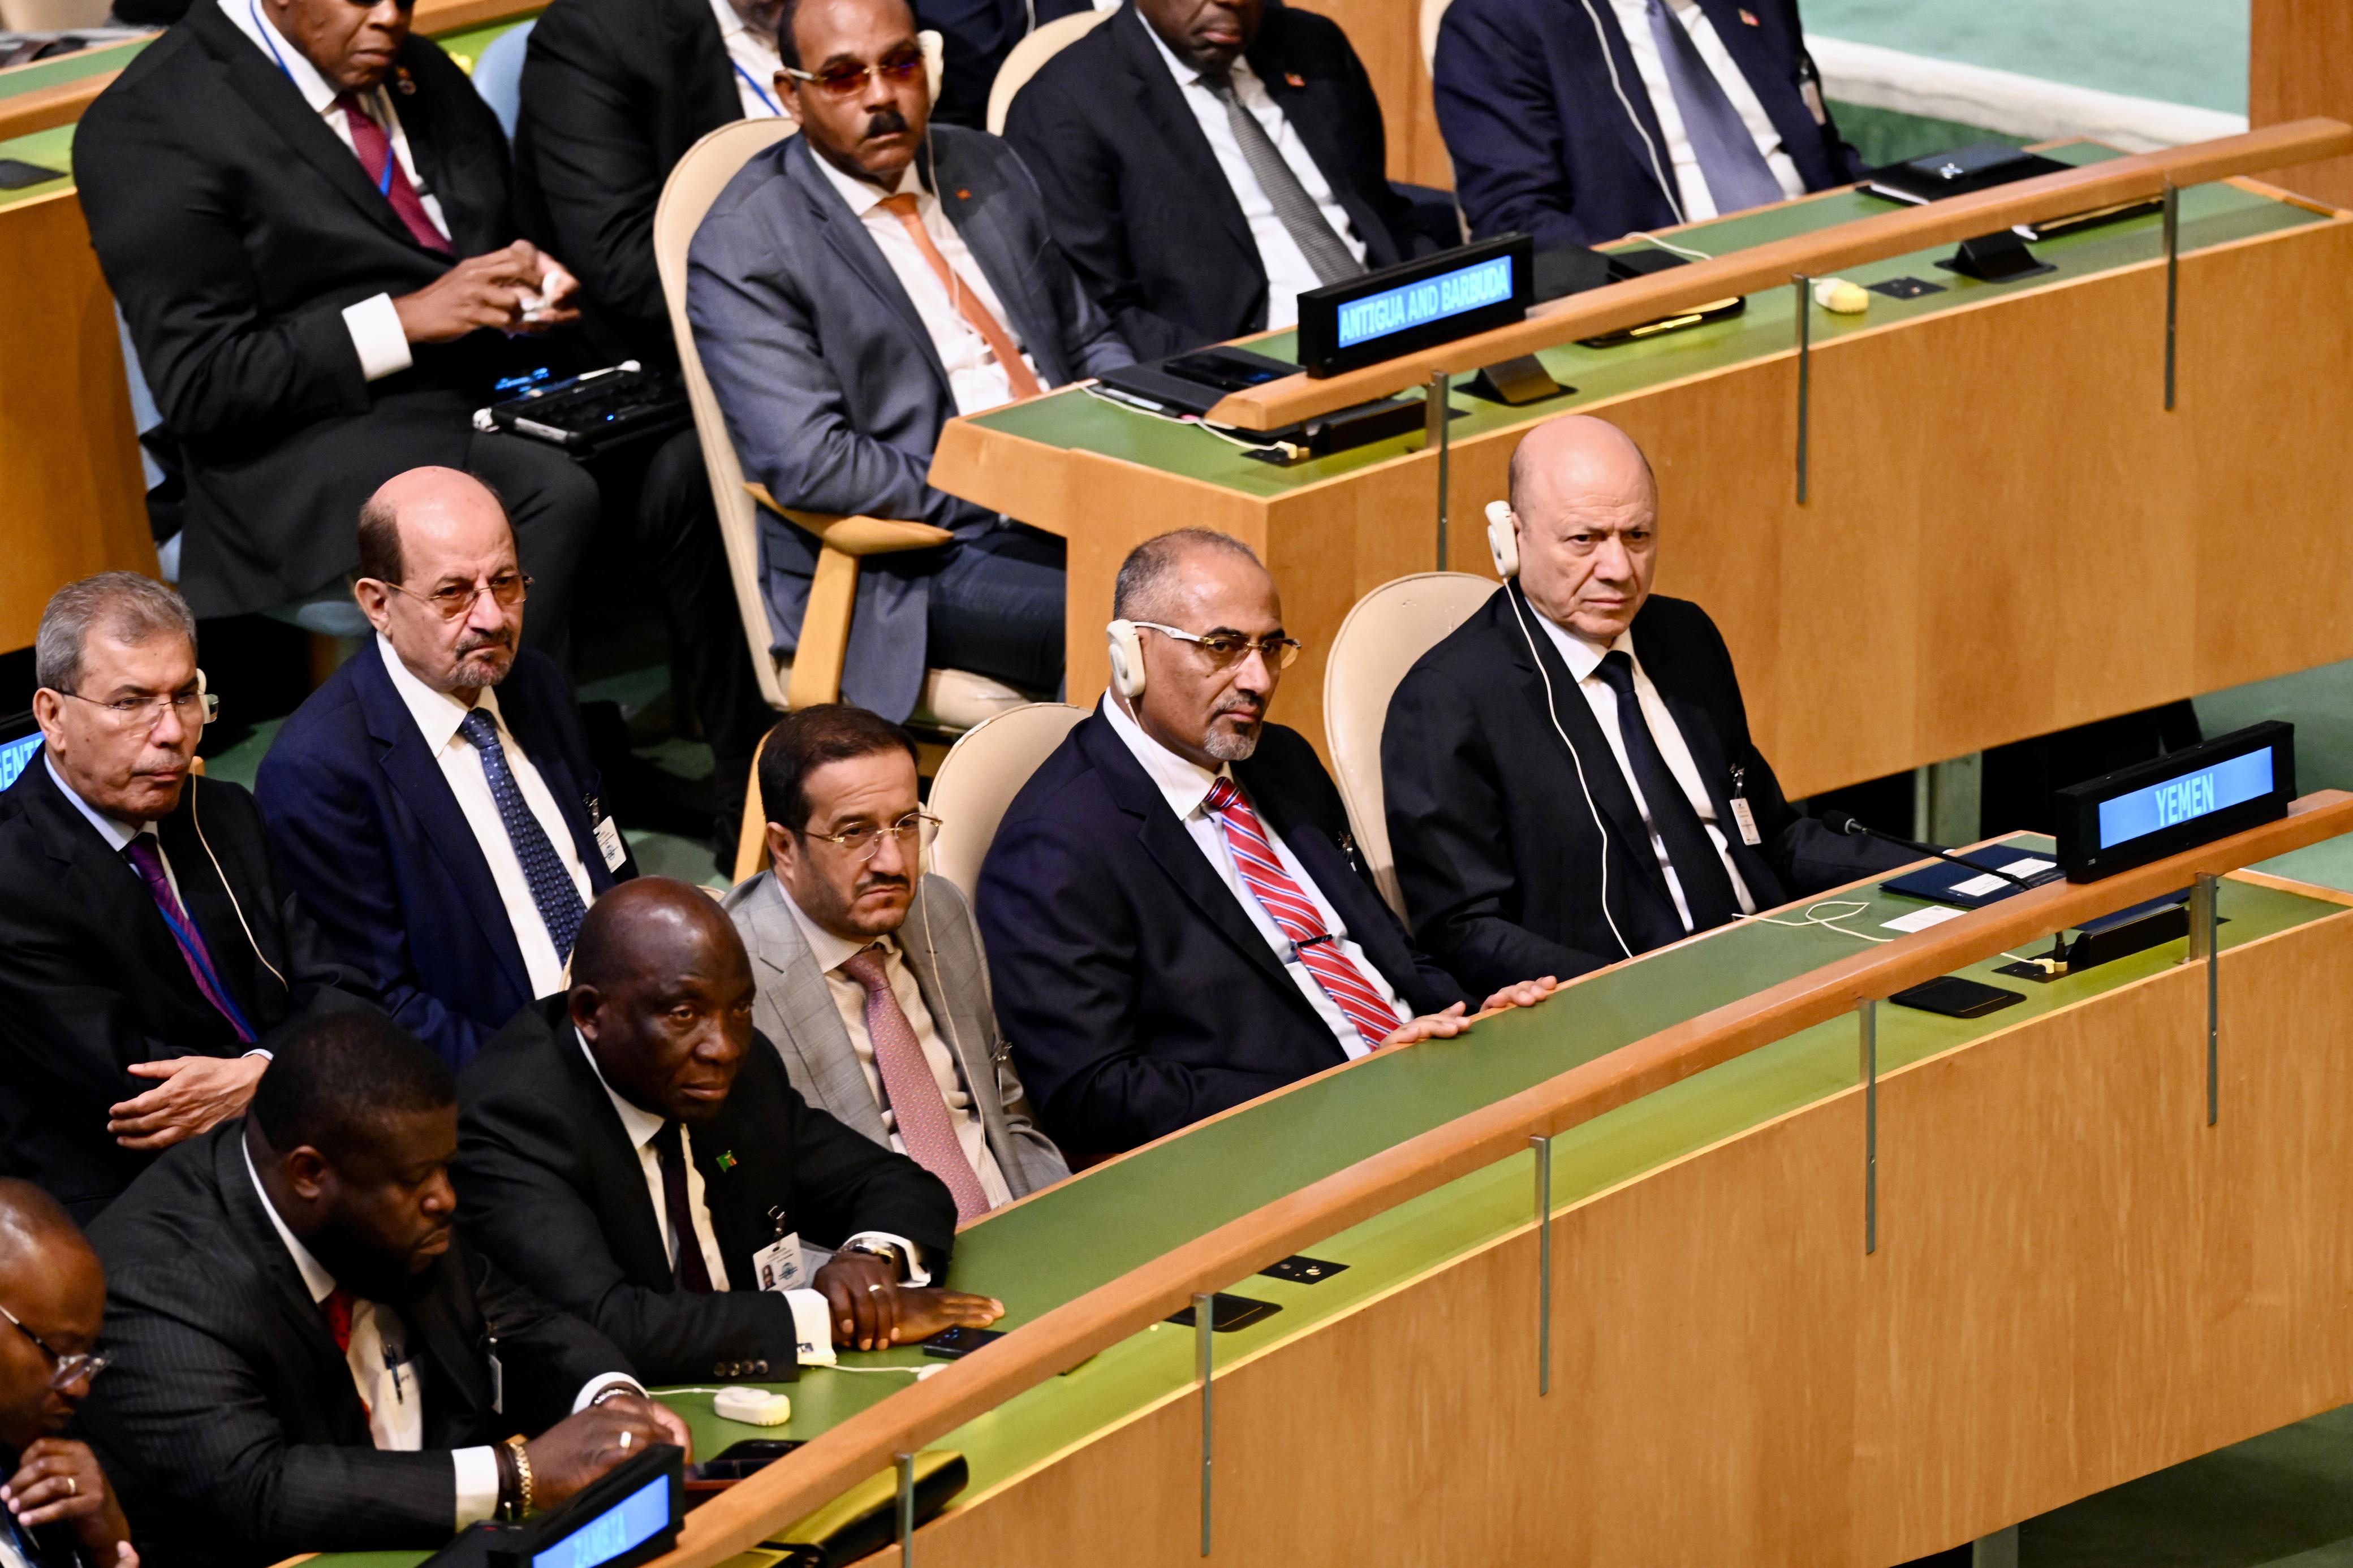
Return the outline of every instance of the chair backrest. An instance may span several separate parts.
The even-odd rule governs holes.
[[[1013,97],[1053,56],[1110,18],[1115,12],[1109,10],[1090,10],[1056,18],[1039,26],[1014,46],[1000,67],[992,85],[987,110],[986,123],[989,134],[1001,136]]]
[[[1459,573],[1429,573],[1399,578],[1375,589],[1352,608],[1331,644],[1324,678],[1324,721],[1335,773],[1359,847],[1386,900],[1402,917],[1404,910],[1386,826],[1380,750],[1388,707],[1396,688],[1416,662],[1482,605],[1500,584],[1491,578]]]
[[[929,869],[955,883],[969,898],[974,896],[983,860],[1007,807],[1029,778],[1089,710],[1066,703],[1039,703],[1014,709],[988,719],[959,737],[939,766],[929,795],[928,808],[943,824],[931,846]]]
[[[796,121],[766,118],[733,122],[705,134],[680,160],[666,182],[653,225],[656,258],[738,604],[762,694],[772,707],[787,706],[760,575],[759,522],[723,416],[702,364],[686,311],[687,254],[696,230],[723,189],[752,157],[797,131]]]
[[[477,57],[470,76],[476,92],[493,111],[511,143],[513,139],[520,109],[520,79],[524,62],[528,39],[537,21],[534,16],[517,25],[492,40]]]
[[[1426,73],[1433,71],[1435,47],[1442,17],[1451,0],[1421,0],[1419,25],[1421,53]]]

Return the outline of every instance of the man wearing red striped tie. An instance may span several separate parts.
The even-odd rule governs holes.
[[[1001,1019],[1049,1132],[1077,1157],[1123,1150],[1369,1051],[1462,1034],[1472,999],[1452,977],[1416,952],[1364,868],[1335,788],[1303,736],[1265,721],[1270,700],[1300,645],[1285,635],[1274,581],[1244,544],[1197,528],[1163,535],[1136,548],[1119,573],[1112,627],[1113,690],[1032,777],[1006,814],[983,869],[977,903]],[[1554,989],[1549,976],[1504,987],[1482,1006],[1530,1005]]]

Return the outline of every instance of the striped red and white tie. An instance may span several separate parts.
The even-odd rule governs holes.
[[[1284,868],[1255,812],[1230,779],[1219,778],[1204,802],[1219,823],[1241,879],[1264,910],[1291,942],[1298,957],[1327,995],[1355,1026],[1368,1048],[1377,1048],[1404,1019],[1324,928],[1321,914],[1312,900]]]

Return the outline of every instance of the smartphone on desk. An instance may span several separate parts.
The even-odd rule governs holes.
[[[921,1342],[925,1354],[944,1359],[958,1358],[1005,1336],[1003,1331],[958,1325],[945,1330]]]
[[[804,1440],[759,1438],[738,1441],[712,1458],[690,1467],[688,1473],[690,1480],[703,1482],[733,1482],[744,1479],[802,1446]]]

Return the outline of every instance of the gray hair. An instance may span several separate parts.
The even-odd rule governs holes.
[[[1225,533],[1203,527],[1187,527],[1161,533],[1135,546],[1124,559],[1116,575],[1113,615],[1119,619],[1155,619],[1166,613],[1161,607],[1174,588],[1179,565],[1194,551],[1219,551],[1248,560],[1254,565],[1263,565],[1249,545]]]
[[[58,590],[47,602],[37,629],[35,647],[36,682],[40,688],[76,695],[90,633],[95,628],[134,647],[160,635],[175,634],[185,637],[193,652],[197,643],[196,618],[178,594],[167,586],[133,572],[115,571],[83,578]]]

